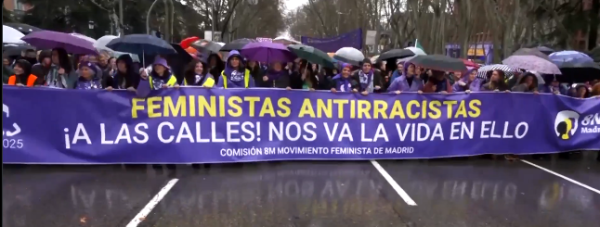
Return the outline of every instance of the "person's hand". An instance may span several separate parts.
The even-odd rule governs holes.
[[[166,84],[164,84],[160,87],[163,88],[168,88],[168,85]]]
[[[561,92],[557,91],[552,92],[556,95],[560,95],[560,93]]]
[[[505,90],[505,93],[510,93],[512,91],[508,90]]]
[[[379,90],[382,88],[379,86],[374,86],[374,90]]]
[[[417,91],[418,94],[422,94],[423,92],[420,90]]]
[[[367,94],[368,96],[368,91],[364,91],[362,92],[361,93],[361,94],[366,96]]]
[[[179,89],[180,87],[180,85],[179,84],[175,84],[173,87],[176,89]]]
[[[397,94],[401,94],[401,92],[402,91],[398,90],[393,93]]]
[[[448,94],[448,92],[446,91],[442,91],[438,93],[444,94]]]
[[[113,91],[113,87],[109,86],[104,89],[108,91]]]
[[[133,87],[128,87],[127,90],[130,91],[136,92],[136,89]]]
[[[356,89],[352,89],[353,94],[354,93],[358,92],[358,90]]]
[[[499,89],[495,89],[494,92],[499,92]]]
[[[536,95],[540,93],[537,91],[532,92]]]
[[[264,82],[268,81],[269,77],[268,79],[268,76],[264,76],[262,77],[263,81],[266,81]]]
[[[465,90],[466,91],[464,92],[468,94],[472,92],[469,90]]]
[[[21,83],[17,83],[16,86],[23,86],[25,85]]]
[[[334,93],[338,91],[334,88],[331,88],[331,92],[335,92]]]
[[[292,90],[292,88],[288,86],[287,88],[286,86],[286,90]]]
[[[309,91],[315,91],[315,89],[314,88],[310,88]]]
[[[145,69],[142,69],[140,73],[140,77],[145,80],[149,79],[148,78],[148,77],[147,73]]]
[[[58,73],[59,74],[65,74],[65,72],[64,68],[60,67],[62,68],[59,68]]]

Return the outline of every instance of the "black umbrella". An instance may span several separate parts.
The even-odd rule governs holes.
[[[558,64],[558,65],[562,75],[557,77],[559,81],[563,82],[574,83],[583,83],[589,81],[595,80],[596,79],[600,79],[600,67],[597,63],[591,62],[576,63],[570,62],[565,62]]]
[[[392,60],[409,57],[415,55],[415,53],[408,49],[395,49],[385,52],[379,56],[377,60],[378,62]]]
[[[3,25],[5,25],[9,27],[11,27],[17,30],[26,35],[33,32],[37,31],[41,31],[42,29],[26,24],[18,23],[7,23]]]
[[[21,56],[21,54],[23,51],[30,50],[35,50],[35,47],[31,46],[28,44],[3,44],[3,55],[8,56]]]
[[[220,48],[220,51],[226,51],[226,52],[234,50],[240,50],[246,45],[249,43],[259,42],[257,40],[244,38],[242,39],[238,39],[233,41],[229,43]]]
[[[132,35],[127,35],[114,39],[105,46],[115,51],[130,53],[143,54],[147,55],[168,54],[175,54],[176,50],[167,42],[155,36],[146,34],[130,34]]]
[[[218,53],[222,46],[217,43],[212,41],[203,40],[199,40],[191,44],[191,46],[198,50],[200,52],[207,52]]]
[[[555,50],[551,48],[544,46],[538,46],[534,48],[547,55],[548,55],[554,52],[555,52]]]
[[[178,84],[182,82],[184,77],[184,72],[185,68],[193,59],[194,58],[179,45],[181,44],[175,43],[171,43],[171,45],[175,50],[178,53],[166,55],[165,57],[170,67],[172,72],[178,80]]]
[[[409,62],[421,67],[428,69],[443,71],[466,71],[467,69],[464,63],[461,59],[453,58],[447,56],[441,55],[418,55],[413,58],[409,60]]]

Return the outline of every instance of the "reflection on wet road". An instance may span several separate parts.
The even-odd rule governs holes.
[[[437,161],[380,161],[381,165],[418,205],[410,207],[369,162],[293,162],[234,165],[214,165],[207,169],[195,170],[188,166],[179,166],[174,170],[157,170],[144,166],[132,169],[119,166],[84,167],[46,166],[5,166],[3,184],[3,226],[116,226],[126,226],[171,179],[178,178],[178,182],[141,222],[140,226],[173,227],[211,226],[220,227],[256,226],[301,227],[442,226],[446,227],[461,226],[475,227],[480,226],[596,226],[600,221],[600,195],[522,162],[509,163],[502,161],[474,160],[441,160]],[[551,168],[597,189],[599,181],[598,163],[564,162],[535,162],[547,168]]]

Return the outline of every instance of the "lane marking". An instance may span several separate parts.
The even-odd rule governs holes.
[[[535,164],[531,162],[524,160],[520,160],[524,163],[532,166],[551,174],[561,178],[572,183],[587,189],[594,192],[598,194],[600,194],[600,190],[593,188],[592,187],[577,181],[558,173],[551,170]]]
[[[408,205],[413,206],[417,206],[417,204],[412,199],[399,185],[389,174],[378,162],[374,160],[370,160],[371,163],[392,187],[397,193]]]
[[[153,209],[164,197],[173,187],[178,181],[178,179],[172,179],[153,197],[150,201],[126,226],[127,227],[136,227],[142,222],[143,222]]]

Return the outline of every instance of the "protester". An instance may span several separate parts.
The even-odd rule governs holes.
[[[213,76],[208,72],[208,69],[205,70],[203,62],[197,60],[193,60],[193,61],[189,63],[184,72],[184,80],[183,82],[185,86],[200,86],[210,88],[215,85],[215,80]]]
[[[36,85],[41,85],[43,81],[31,73],[31,66],[30,62],[25,59],[20,59],[15,62],[13,69],[14,74],[8,78],[7,85],[18,86],[23,86],[32,87]]]
[[[30,64],[31,65],[35,65],[37,62],[38,64],[37,53],[34,49],[27,49],[24,54],[22,58],[23,59],[27,60]]]
[[[109,57],[107,61],[107,68],[105,70],[106,74],[110,76],[114,76],[114,75],[117,71],[117,67],[116,63],[117,59],[113,57]]]
[[[423,90],[424,82],[420,77],[415,74],[415,65],[409,62],[407,62],[402,65],[404,70],[401,76],[395,77],[390,85],[387,90],[387,91],[395,93],[406,92],[414,92]],[[393,71],[395,75],[398,71]]]
[[[102,82],[104,82],[104,87],[111,87],[115,89],[125,89],[135,91],[139,83],[140,79],[140,75],[135,71],[137,71],[133,64],[133,61],[130,55],[126,54],[123,54],[116,59],[116,69],[113,74],[111,74],[112,79],[106,79]]]
[[[101,77],[99,77],[96,75],[102,73],[99,68],[95,63],[85,61],[81,61],[79,65],[78,70],[79,77],[74,87],[76,89],[88,90],[93,89],[103,89],[102,83],[103,84]],[[109,89],[113,89],[110,86]]]
[[[299,87],[296,89],[309,90],[313,91],[319,89],[319,81],[318,76],[315,72],[313,67],[309,67],[304,70],[303,70],[301,75],[299,79],[299,83],[301,83],[297,86],[294,86],[294,88]]]
[[[52,64],[52,68],[45,78],[45,82],[48,86],[52,87],[61,88],[73,88],[77,81],[78,76],[72,66],[68,55],[65,49],[61,48],[56,48],[52,50],[51,56]]]
[[[249,70],[245,68],[242,61],[242,57],[237,50],[233,50],[229,52],[225,68],[220,74],[220,79],[218,80],[217,87],[228,88],[252,88],[256,86],[253,78]]]
[[[538,90],[543,93],[550,93],[566,95],[567,94],[567,90],[565,87],[561,86],[559,81],[558,81],[556,76],[552,75],[546,75],[545,78],[545,84],[541,85],[539,85]]]
[[[256,82],[262,81],[262,80],[265,75],[265,74],[258,62],[254,61],[248,61],[246,65],[246,69],[248,69]],[[261,83],[256,83],[260,86]]]
[[[499,70],[488,71],[487,76],[489,82],[485,83],[481,88],[482,91],[508,91],[508,86],[506,83],[505,77],[505,73],[503,71]]]
[[[152,69],[148,76],[146,69],[141,69],[141,75],[143,79],[147,79],[149,83],[151,90],[158,90],[162,88],[172,87],[177,84],[177,80],[175,76],[171,72],[168,65],[166,60],[158,55],[152,65]]]
[[[533,73],[535,72],[526,72],[521,78],[518,83],[518,84],[514,86],[511,90],[512,91],[519,92],[534,93],[538,93],[538,81],[537,76]]]
[[[477,76],[477,70],[475,69],[471,69],[466,72],[464,76],[461,76],[461,77],[458,81],[454,83],[453,87],[453,91],[456,92],[471,92],[475,91],[476,92],[480,90],[481,86],[481,81]]]
[[[591,95],[597,98],[600,98],[600,83],[595,83],[595,84],[592,88]],[[599,156],[600,158],[600,155]]]
[[[283,69],[283,64],[279,62],[274,62],[268,68],[266,73],[260,79],[258,83],[257,83],[259,87],[280,88],[284,88],[290,90],[291,86],[290,76],[287,71]]]
[[[359,92],[365,94],[376,92],[382,92],[383,90],[384,80],[381,76],[379,70],[372,69],[372,64],[369,58],[365,58],[362,63],[362,68],[354,73],[353,76],[355,80],[359,81],[360,85],[358,88]]]
[[[591,97],[591,93],[587,86],[580,84],[575,86],[575,93],[573,96],[573,97],[580,98],[587,98]]]
[[[43,79],[49,73],[52,68],[52,52],[49,50],[44,50],[39,52],[38,57],[38,63],[32,66],[32,73],[38,77]]]
[[[414,73],[414,64],[407,62],[397,62],[397,67],[391,74],[390,80],[392,84],[395,80],[396,79],[405,74],[406,74],[406,71],[409,70],[409,66],[411,71],[411,73],[409,74],[413,75]]]
[[[345,63],[344,63],[340,66],[342,67],[341,72],[332,78],[332,82],[331,89],[332,92],[358,92],[359,84],[359,82],[352,77],[351,74],[352,69],[352,65]]]
[[[442,71],[434,70],[432,70],[432,76],[428,79],[427,83],[424,84],[422,90],[423,93],[450,93],[454,90],[450,82],[450,79],[446,77],[446,73]]]
[[[12,62],[9,56],[7,56],[3,55],[3,61],[2,76],[2,80],[3,84],[6,84],[8,82],[8,78],[13,74],[13,70],[11,66],[12,64]]]
[[[215,76],[215,81],[218,82],[219,80],[219,76],[224,69],[225,69],[225,65],[221,58],[218,54],[211,54],[206,57],[206,61],[208,64],[208,71],[211,75]]]

